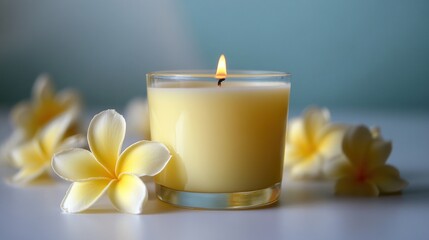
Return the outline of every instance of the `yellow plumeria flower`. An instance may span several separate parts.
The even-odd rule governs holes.
[[[325,177],[324,169],[326,164],[337,156],[341,154],[341,141],[346,128],[345,126],[331,123],[329,110],[325,108],[310,107],[304,111],[302,118],[292,119],[288,127],[284,160],[286,169],[288,168],[291,178],[321,178]]]
[[[10,149],[11,149],[31,139],[43,128],[54,119],[67,112],[80,110],[80,96],[74,91],[68,90],[55,94],[51,79],[48,75],[42,74],[37,78],[33,87],[32,95],[32,100],[19,103],[15,106],[13,108],[11,112],[11,122],[14,128],[10,137],[4,142],[0,148],[0,161],[10,161]],[[69,129],[68,135],[72,135],[78,133],[77,124],[77,118]]]
[[[126,130],[126,123],[123,117],[114,110],[106,110],[96,115],[90,122],[87,138],[91,152],[84,149],[72,149],[56,154],[52,162],[52,168],[61,178],[73,182],[62,201],[61,208],[66,212],[74,213],[86,210],[93,204],[107,191],[109,197],[115,208],[120,211],[136,214],[142,213],[143,205],[147,200],[147,190],[140,177],[157,175],[166,165],[172,156],[166,146],[160,143],[147,141],[140,141],[133,144],[120,153]]]
[[[16,175],[12,177],[11,182],[18,184],[25,184],[35,179],[44,173],[50,172],[51,160],[54,154],[58,151],[72,147],[84,146],[85,140],[82,135],[77,135],[66,137],[68,129],[69,129],[76,116],[75,112],[70,112],[57,118],[51,122],[43,129],[31,140],[17,147],[11,151],[11,158],[15,166],[21,169]]]
[[[407,182],[401,178],[398,170],[394,167],[390,165],[385,165],[392,149],[392,145],[390,141],[385,141],[381,138],[379,130],[375,130],[372,134],[366,126],[356,126],[348,130],[345,135],[342,146],[345,155],[348,161],[344,162],[336,168],[334,175],[338,177],[335,187],[335,193],[338,195],[363,196],[377,196],[381,193],[393,193],[398,192],[407,186]]]
[[[140,98],[135,98],[128,103],[125,112],[126,119],[129,126],[128,128],[130,134],[133,134],[144,139],[150,139],[150,124],[148,107],[148,103],[146,99]]]

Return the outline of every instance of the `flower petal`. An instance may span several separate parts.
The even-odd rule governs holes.
[[[368,160],[370,165],[374,167],[384,165],[388,158],[392,150],[392,143],[389,141],[385,141],[380,139],[378,140],[373,141],[369,149],[369,158]]]
[[[84,149],[76,148],[63,151],[57,154],[53,158],[52,163],[52,167],[55,173],[62,178],[69,181],[86,181],[103,178],[106,179],[112,178],[108,171],[95,159],[92,153]]]
[[[381,130],[380,127],[376,126],[374,126],[370,128],[371,136],[372,134],[373,139],[378,139],[382,140]]]
[[[61,151],[73,148],[81,148],[87,146],[87,140],[85,136],[80,134],[76,134],[76,135],[71,136],[62,141],[60,146],[57,148],[59,153],[60,150]]]
[[[301,119],[295,118],[297,119],[292,119],[288,125],[287,136],[287,140],[286,145],[290,145],[288,146],[294,145],[300,148],[305,147],[306,147],[307,143],[307,136],[304,123]]]
[[[80,94],[77,91],[69,89],[68,90],[64,90],[58,93],[57,96],[57,102],[61,105],[67,107],[74,105],[76,105],[80,106],[81,104],[81,98]]]
[[[406,181],[401,178],[398,170],[394,167],[390,165],[385,165],[376,169],[372,172],[373,178],[373,180],[379,189],[382,193],[389,193],[398,192],[405,188],[408,184]]]
[[[284,161],[284,166],[287,168],[289,168],[298,163],[302,161],[302,155],[300,149],[295,146],[291,144],[286,144],[285,150]]]
[[[54,95],[54,89],[51,78],[48,74],[42,74],[37,77],[37,78],[33,87],[33,99],[36,101],[44,101],[53,99]]]
[[[353,179],[349,178],[341,178],[339,179],[338,179],[335,185],[335,193],[336,195],[345,196],[370,196],[374,197],[379,195],[379,192],[375,184],[368,182],[359,182]]]
[[[13,166],[14,165],[11,154],[12,150],[19,146],[20,145],[26,140],[26,136],[24,132],[20,129],[15,129],[12,133],[5,141],[1,143],[0,150],[0,163],[2,164],[4,163],[9,164]]]
[[[34,139],[12,150],[11,155],[12,160],[14,164],[14,165],[20,168],[24,168],[25,167],[30,168],[48,163],[49,163],[50,159],[50,157],[45,155],[42,150],[40,144],[37,140]]]
[[[116,173],[118,175],[126,173],[129,174],[133,174],[139,176],[143,176],[147,175],[152,176],[157,174],[166,166],[169,161],[171,157],[170,153],[168,149],[164,144],[156,142],[146,141],[143,140],[135,143],[128,147],[121,155],[118,162]]]
[[[107,110],[98,114],[91,120],[88,131],[88,140],[89,146],[94,155],[98,161],[106,167],[113,175],[125,135],[126,127],[125,119],[118,113],[114,110]]]
[[[134,175],[124,174],[120,176],[119,181],[115,181],[111,186],[108,192],[110,200],[117,209],[121,211],[134,214],[138,214],[142,213],[144,203],[147,201],[148,197],[147,190],[145,185],[140,178]]]
[[[61,207],[64,212],[70,213],[74,213],[83,211],[87,209],[95,203],[104,193],[109,187],[113,181],[109,179],[108,180],[104,179],[98,179],[94,180],[85,182],[75,182],[71,185],[66,194],[61,204]]]
[[[46,155],[54,155],[55,151],[59,146],[61,141],[62,141],[67,130],[70,126],[75,117],[75,114],[71,112],[68,112],[53,120],[44,128],[42,130],[39,137],[41,142],[41,146]]]
[[[305,110],[304,115],[304,123],[306,131],[308,138],[312,141],[317,141],[317,133],[321,131],[325,125],[326,126],[329,122],[330,118],[330,114],[328,109],[324,108],[310,107]]]
[[[362,125],[358,125],[360,126],[355,126],[348,129],[344,136],[343,142],[342,146],[344,153],[353,164],[359,164],[363,161],[367,161],[367,156],[371,142],[372,142],[372,137],[370,132],[368,128]]]
[[[11,178],[11,182],[17,184],[25,184],[30,182],[35,179],[41,175],[47,170],[48,170],[47,164],[41,164],[39,165],[33,165],[29,167],[25,166],[26,167],[21,168],[21,170]]]
[[[318,151],[325,159],[329,159],[342,153],[341,144],[344,137],[344,135],[347,129],[347,127],[343,125],[337,124],[328,124],[323,129],[318,142]]]
[[[300,162],[295,164],[290,170],[291,177],[295,179],[318,179],[322,177],[323,177],[323,167],[322,169],[323,160],[319,155],[315,154],[311,156],[306,158],[302,158]]]
[[[24,129],[28,128],[31,117],[29,117],[32,113],[32,111],[31,106],[29,102],[24,101],[15,105],[11,111],[10,115],[10,119],[13,125],[18,128]]]
[[[353,176],[355,174],[355,170],[353,166],[344,156],[336,156],[338,157],[334,157],[328,161],[325,162],[323,168],[324,176],[328,179],[336,180],[337,179],[349,176]]]

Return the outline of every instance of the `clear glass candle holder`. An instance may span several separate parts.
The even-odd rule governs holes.
[[[289,74],[280,72],[254,71],[230,71],[220,87],[214,73],[207,71],[161,71],[147,74],[147,90],[149,106],[151,135],[152,140],[164,143],[171,150],[172,158],[164,170],[155,177],[157,197],[164,202],[184,207],[210,209],[235,209],[260,207],[274,203],[279,199],[283,170],[283,162],[290,89]]]

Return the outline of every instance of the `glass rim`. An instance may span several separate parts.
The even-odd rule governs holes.
[[[148,78],[158,77],[175,78],[179,77],[188,78],[216,78],[215,74],[216,70],[170,70],[166,71],[158,71],[146,73]],[[271,78],[286,77],[290,77],[292,74],[278,71],[250,70],[229,70],[226,78]]]

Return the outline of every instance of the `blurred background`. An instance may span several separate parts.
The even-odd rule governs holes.
[[[119,1],[109,0],[80,0],[68,1],[46,0],[0,0],[0,106],[7,107],[22,99],[29,98],[33,82],[39,73],[47,72],[52,75],[58,89],[72,87],[81,90],[87,105],[99,108],[123,108],[130,99],[137,96],[145,96],[145,75],[148,71],[186,69],[215,69],[219,55],[225,52],[229,69],[248,69],[285,71],[293,74],[291,108],[298,109],[311,104],[336,108],[393,109],[429,109],[429,0],[365,0],[353,1],[335,0],[313,1],[292,0],[280,1],[208,1],[188,0],[180,1],[166,0],[160,1],[138,0]]]

